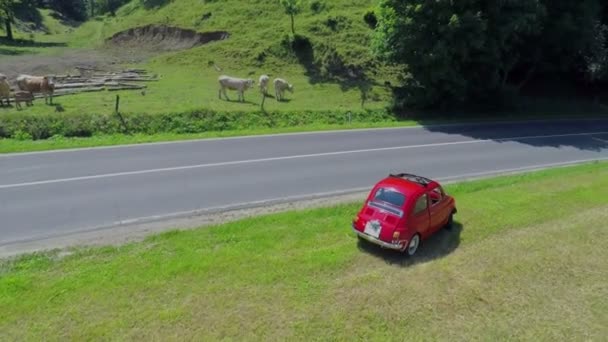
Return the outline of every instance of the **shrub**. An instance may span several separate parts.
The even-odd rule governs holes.
[[[374,10],[372,9],[371,9],[367,11],[364,16],[364,20],[368,25],[370,28],[374,29],[377,27],[378,21]]]
[[[154,114],[142,113],[123,113],[128,132],[133,134],[186,133],[200,133],[212,131],[224,131],[246,129],[293,127],[315,124],[343,124],[347,122],[347,111],[315,111],[293,112],[220,112],[202,109],[187,112]],[[83,113],[75,114],[56,113],[42,114],[26,114],[18,113],[0,116],[0,138],[8,138],[24,140],[48,139],[54,137],[89,137],[95,135],[108,135],[123,133],[123,126],[121,121],[117,116],[108,114]],[[393,120],[394,116],[387,110],[360,110],[351,112],[353,122],[376,122]]]
[[[310,3],[310,7],[311,11],[315,14],[319,14],[320,13],[326,9],[326,3],[322,1],[316,0],[315,0]]]

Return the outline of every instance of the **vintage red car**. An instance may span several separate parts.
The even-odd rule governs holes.
[[[401,251],[410,256],[415,254],[422,241],[428,238],[444,227],[451,227],[453,223],[453,218],[457,211],[454,198],[446,193],[440,184],[436,181],[417,175],[403,173],[390,175],[376,184],[369,194],[362,208],[353,221],[352,228],[359,238],[370,242],[385,248]]]

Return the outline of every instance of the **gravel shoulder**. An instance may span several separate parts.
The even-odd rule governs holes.
[[[209,211],[194,215],[146,222],[128,223],[113,227],[107,227],[71,234],[0,245],[0,258],[14,257],[20,254],[41,252],[52,250],[61,250],[63,254],[70,254],[70,249],[76,248],[100,246],[117,246],[133,242],[141,241],[151,235],[167,231],[172,227],[176,230],[187,230],[211,226],[255,216],[265,215],[294,210],[304,210],[356,202],[364,200],[367,192],[357,192],[327,197],[313,198],[301,200],[294,200],[281,203],[261,203],[253,207],[224,210]]]

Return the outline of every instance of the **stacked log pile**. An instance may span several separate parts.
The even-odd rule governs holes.
[[[55,84],[55,89],[54,96],[60,96],[85,92],[129,90],[137,90],[144,89],[148,86],[139,82],[149,82],[158,81],[157,75],[149,75],[147,71],[142,69],[130,69],[119,72],[104,72],[100,70],[78,68],[80,71],[80,75],[58,75],[54,76]]]

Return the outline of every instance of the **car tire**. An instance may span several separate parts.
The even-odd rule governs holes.
[[[451,230],[453,228],[454,224],[454,215],[453,213],[449,215],[448,221],[445,226],[445,227],[447,230]]]
[[[419,234],[415,234],[409,241],[407,246],[404,251],[405,254],[409,257],[411,257],[415,255],[420,246],[421,240],[421,238]]]

